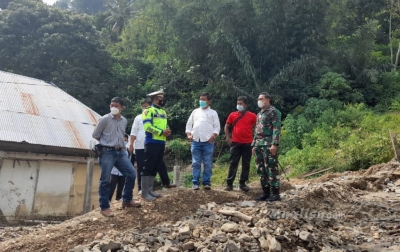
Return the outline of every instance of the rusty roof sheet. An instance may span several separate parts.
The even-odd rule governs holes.
[[[100,119],[100,115],[95,112],[79,101],[60,89],[53,85],[44,81],[2,71],[0,71],[0,118],[0,141],[21,142],[51,146],[82,149],[89,149],[91,140],[93,140],[91,136],[96,123]]]

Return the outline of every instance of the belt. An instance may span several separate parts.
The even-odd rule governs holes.
[[[127,149],[124,147],[110,147],[104,146],[102,147],[108,150],[114,150],[119,151]]]

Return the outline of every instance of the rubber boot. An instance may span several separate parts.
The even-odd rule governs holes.
[[[272,187],[272,195],[269,197],[268,198],[266,201],[271,202],[276,201],[280,201],[281,199],[279,193],[279,187]]]
[[[262,195],[254,200],[258,201],[264,201],[268,199],[268,197],[269,199],[271,194],[270,191],[270,187],[265,187],[261,188],[263,189],[263,195]]]
[[[153,191],[152,191],[154,184],[155,178],[156,177],[153,176],[149,177],[149,192],[148,190],[149,195],[156,198],[160,198],[161,196],[161,194],[157,193],[156,193]]]
[[[149,194],[150,185],[149,181],[151,177],[149,176],[142,176],[141,181],[141,187],[142,191],[141,196],[144,200],[149,201],[151,201],[155,199],[154,197]]]

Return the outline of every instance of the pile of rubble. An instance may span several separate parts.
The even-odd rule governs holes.
[[[0,242],[15,238],[25,235],[29,233],[28,229],[21,226],[22,227],[0,227]]]
[[[199,252],[272,251],[400,251],[400,165],[397,161],[372,167],[365,171],[329,174],[313,180],[297,181],[292,185],[283,184],[282,201],[269,203],[251,201],[260,191],[257,183],[248,194],[244,194],[238,191],[228,192],[216,190],[207,191],[201,190],[197,192],[189,189],[178,189],[152,203],[145,203],[142,208],[133,210],[116,210],[117,216],[113,218],[104,218],[96,211],[59,225],[50,225],[29,235],[7,241],[3,250],[0,243],[0,251],[35,251],[108,252],[142,252],[151,251],[164,252],[193,251]]]

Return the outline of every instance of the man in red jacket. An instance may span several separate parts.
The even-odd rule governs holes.
[[[249,187],[245,184],[249,177],[249,174],[252,151],[251,143],[253,142],[253,130],[256,124],[257,118],[255,114],[247,110],[248,101],[246,96],[240,96],[237,100],[237,111],[231,113],[226,122],[224,129],[226,137],[226,140],[231,147],[230,150],[230,165],[227,180],[227,185],[225,190],[229,191],[233,190],[233,183],[235,179],[240,158],[242,158],[242,171],[240,176],[239,185],[240,189],[245,192],[249,191]]]

